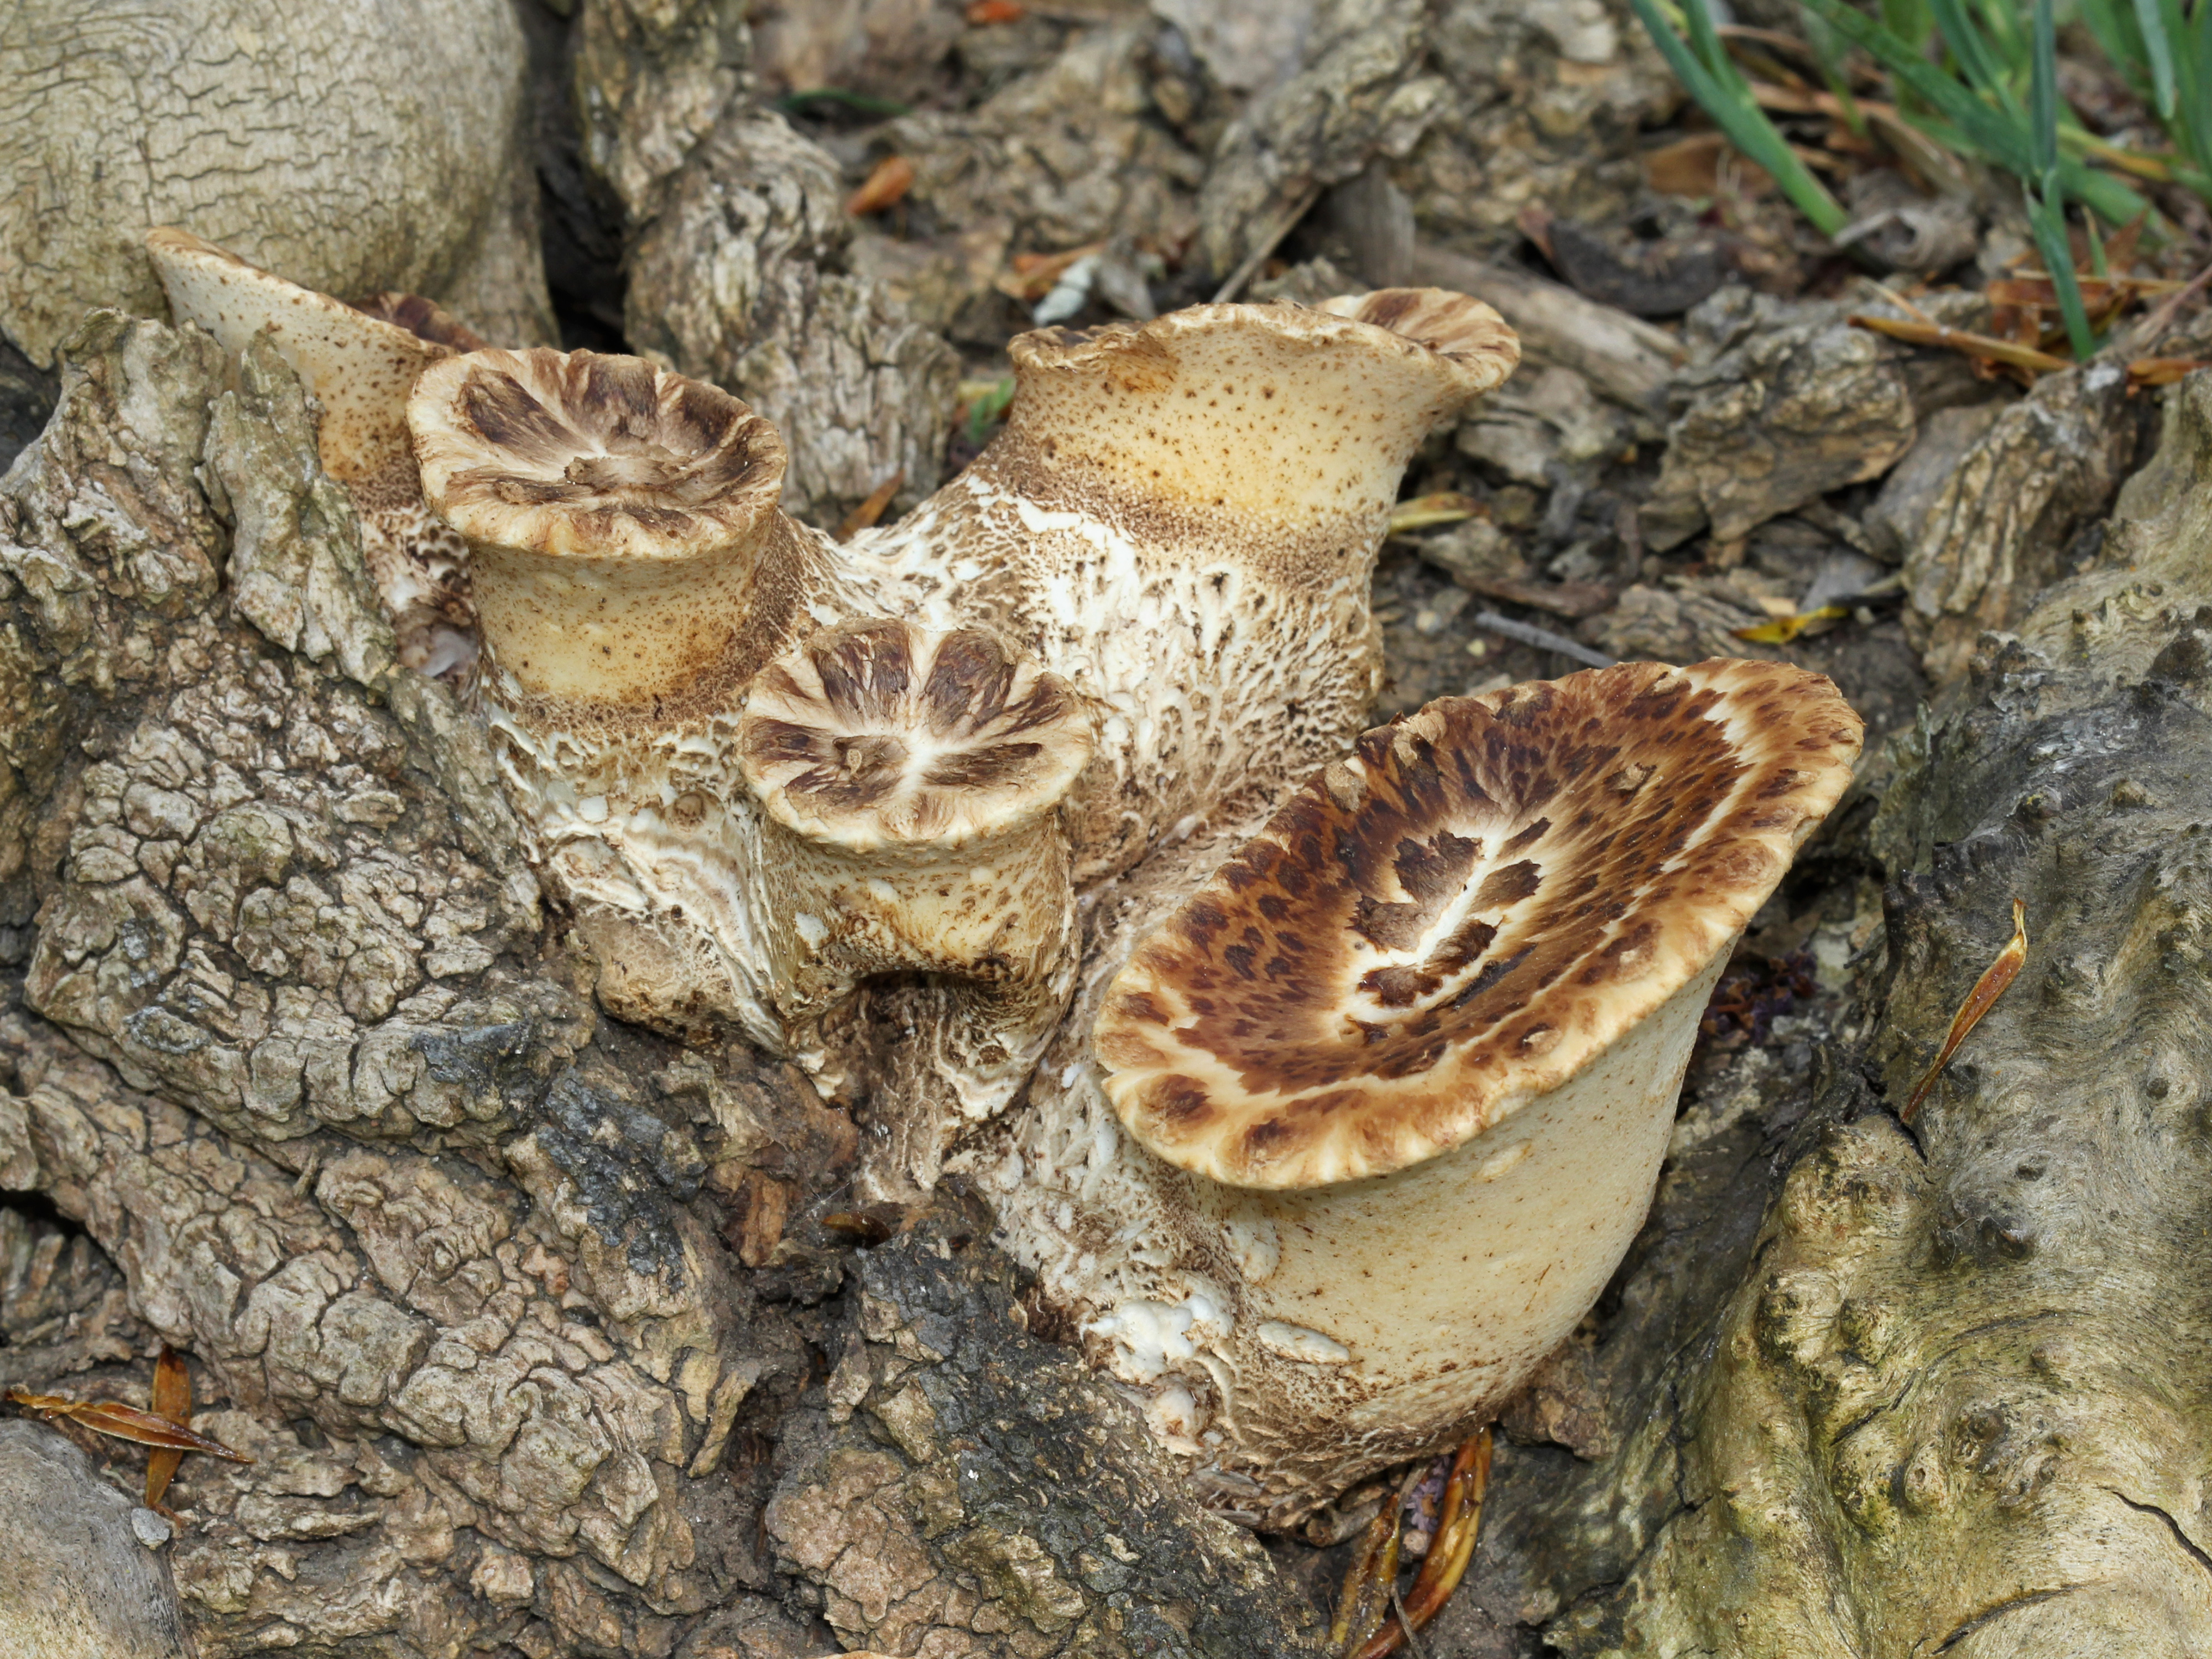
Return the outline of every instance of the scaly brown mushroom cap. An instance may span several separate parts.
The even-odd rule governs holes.
[[[749,690],[738,728],[738,753],[744,779],[772,818],[810,840],[854,852],[926,842],[951,851],[976,838],[1024,828],[1056,805],[1089,758],[1094,739],[1088,714],[1067,683],[1013,655],[994,635],[969,629],[937,634],[904,622],[867,618],[822,631],[763,670]]]
[[[640,358],[537,349],[526,351],[483,350],[446,360],[419,380],[409,410],[426,498],[449,524],[472,542],[557,556],[647,561],[682,559],[747,532],[775,501],[785,467],[786,448],[773,427],[734,398],[708,384],[668,373]]]
[[[1464,1142],[1565,1081],[1702,969],[1771,892],[1799,840],[1832,808],[1848,782],[1863,726],[1826,678],[1781,665],[1721,659],[1685,669],[1635,663],[1429,706],[1411,720],[1364,733],[1352,760],[1326,767],[1133,956],[1109,990],[1093,1035],[1109,1096],[1129,1131],[1164,1160],[1236,1187],[1297,1188],[1398,1171]]]
[[[806,555],[776,505],[787,451],[775,428],[728,393],[633,357],[542,349],[478,351],[446,360],[422,376],[406,408],[428,502],[470,545],[483,637],[503,707],[532,700],[533,722],[573,723],[593,709],[619,723],[659,725],[725,708],[747,678],[784,646],[806,583]]]

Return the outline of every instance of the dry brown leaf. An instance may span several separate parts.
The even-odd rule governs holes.
[[[189,1372],[183,1358],[165,1342],[156,1362],[149,1403],[153,1413],[181,1428],[188,1428],[192,1401]],[[172,1448],[158,1448],[150,1452],[146,1472],[144,1504],[148,1508],[157,1508],[180,1463],[183,1451]]]
[[[184,1451],[195,1451],[244,1464],[255,1460],[150,1412],[111,1401],[82,1401],[58,1395],[36,1395],[18,1387],[10,1387],[3,1398],[40,1419],[64,1418],[100,1434],[137,1443]]]
[[[890,207],[904,198],[917,176],[913,162],[907,158],[894,154],[878,161],[861,185],[848,198],[845,205],[848,216],[860,216]]]
[[[876,524],[904,481],[905,474],[903,469],[895,472],[848,514],[835,534],[839,543],[849,541],[856,533]]]
[[[1975,984],[1955,1016],[1942,1048],[1899,1115],[1900,1121],[1910,1124],[1942,1070],[1949,1063],[1963,1041],[2016,977],[2025,960],[2028,945],[2024,925],[2025,903],[2016,897],[2013,902],[2014,936]]]

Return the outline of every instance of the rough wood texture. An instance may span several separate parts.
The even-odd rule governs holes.
[[[631,344],[736,393],[785,433],[790,453],[783,498],[789,512],[831,526],[896,471],[903,477],[894,501],[902,508],[927,498],[941,481],[942,456],[957,405],[957,358],[938,336],[890,306],[876,279],[845,269],[853,227],[831,158],[771,112],[734,109],[700,143],[663,191],[664,204],[633,248],[624,318]]]
[[[526,345],[553,337],[537,236],[536,187],[526,139],[524,40],[508,0],[398,0],[371,6],[296,6],[273,1],[26,0],[0,15],[0,85],[11,90],[0,142],[0,333],[40,369],[51,368],[58,343],[94,305],[162,315],[165,303],[143,247],[148,228],[178,223],[301,284],[349,300],[393,289],[433,296],[494,339]]]
[[[547,927],[475,722],[441,685],[393,669],[391,633],[372,611],[348,501],[319,473],[300,387],[271,350],[250,349],[234,390],[206,337],[102,312],[67,346],[57,416],[0,495],[0,751],[9,765],[0,827],[9,1005],[0,1021],[0,1177],[46,1197],[120,1269],[134,1322],[108,1305],[112,1282],[89,1261],[72,1273],[19,1218],[5,1231],[9,1380],[143,1404],[150,1339],[168,1340],[201,1366],[196,1426],[255,1457],[243,1467],[188,1458],[170,1495],[191,1523],[171,1549],[185,1622],[207,1659],[308,1639],[343,1653],[570,1652],[787,1659],[828,1650],[806,1598],[838,1613],[841,1511],[763,1526],[769,1491],[823,1488],[849,1442],[788,1436],[775,1468],[766,1454],[825,1356],[872,1340],[865,1297],[834,1301],[857,1240],[820,1226],[853,1163],[854,1133],[792,1072],[737,1046],[690,1051],[602,1018],[575,988],[586,971]],[[1120,1396],[1007,1319],[1006,1269],[969,1223],[973,1268],[941,1388],[1027,1376],[990,1397],[1005,1475],[950,1540],[940,1533],[968,1442],[914,1443],[905,1494],[940,1493],[904,1522],[948,1586],[926,1620],[981,1652],[1103,1652],[1101,1630],[1136,1652],[1295,1652],[1299,1627],[1249,1540],[1200,1516]],[[1036,1476],[1036,1457],[1082,1435],[1095,1479],[1080,1496]],[[901,1601],[848,1627],[922,1617]],[[15,1565],[0,1528],[0,1584]]]
[[[2194,1264],[2207,1218],[2207,939],[2212,937],[2212,615],[2202,561],[2212,395],[2202,375],[2178,391],[2166,442],[2095,568],[2049,593],[2022,625],[2044,652],[1992,635],[1943,710],[1906,737],[1868,845],[1891,873],[1886,936],[1811,1091],[1770,1073],[1723,1126],[1682,1146],[1583,1369],[1536,1391],[1594,1463],[1537,1447],[1504,1457],[1475,1589],[1432,1646],[1455,1659],[1532,1651],[1534,1637],[1579,1659],[1706,1652],[1765,1659],[1852,1656],[2197,1653],[2212,1620],[2201,1360],[2212,1319]],[[1971,1036],[1908,1129],[1897,1116],[1965,995],[2009,934],[2011,899],[2027,902],[2028,967]],[[1755,1233],[1745,1225],[1769,1190],[1777,1197]]]

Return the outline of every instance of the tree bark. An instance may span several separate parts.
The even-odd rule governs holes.
[[[158,1340],[191,1354],[199,1429],[257,1461],[187,1460],[169,1498],[186,1524],[165,1548],[180,1629],[209,1656],[286,1644],[344,1653],[810,1656],[844,1643],[927,1654],[1298,1654],[1316,1645],[1303,1545],[1261,1546],[1193,1503],[1117,1392],[1088,1373],[988,1243],[989,1215],[951,1191],[922,1212],[853,1209],[854,1126],[742,1045],[690,1050],[606,1018],[526,865],[476,717],[441,685],[401,672],[364,577],[349,501],[318,468],[309,408],[281,360],[257,346],[233,374],[204,336],[102,313],[66,347],[56,416],[0,492],[0,1188],[20,1197],[0,1219],[0,1378],[143,1405]],[[2212,537],[2212,386],[2181,387],[2158,459],[2127,489],[2100,562],[2052,591],[1898,747],[1887,796],[1846,809],[1784,908],[1803,903],[1871,870],[1892,882],[1850,1006],[1699,1070],[1651,1222],[1597,1316],[1512,1413],[1473,1583],[1426,1641],[1430,1654],[1846,1654],[2195,1651],[2209,1624],[2200,1352],[2212,1322],[2195,1268],[2204,1217],[2212,615],[2200,550]],[[1906,1126],[1899,1113],[1965,994],[2008,934],[2011,898],[2027,902],[2029,963]],[[140,1454],[99,1442],[112,1481],[136,1481]],[[46,1457],[64,1430],[11,1431]]]
[[[1508,1424],[1532,1439],[1575,1442],[1589,1461],[1537,1443],[1503,1455],[1475,1583],[1431,1643],[1438,1655],[1534,1653],[1536,1638],[1568,1655],[1872,1656],[2201,1652],[2212,1617],[2203,1355],[2212,1315],[2194,1264],[2207,1218],[2206,1040],[2212,871],[2203,842],[2212,808],[2212,586],[2203,573],[2212,386],[2202,374],[2176,390],[2160,454],[2125,494],[2100,563],[2046,592],[2014,636],[1985,635],[1969,675],[1895,745],[1896,773],[1860,846],[1888,879],[1885,930],[1859,967],[1861,990],[1806,1079],[1754,1053],[1694,1090],[1654,1216],[1583,1346],[1554,1368]],[[1966,1039],[1911,1122],[1902,1114],[1963,1000],[2010,935],[2012,900],[2026,902],[2027,968]]]
[[[854,1132],[802,1079],[738,1045],[691,1050],[601,1018],[526,866],[477,721],[442,685],[401,671],[363,571],[349,501],[319,470],[307,403],[282,359],[257,343],[235,374],[204,336],[103,312],[69,343],[57,415],[0,495],[1,913],[12,984],[1,1027],[0,1170],[88,1233],[128,1288],[125,1322],[96,1256],[64,1273],[51,1224],[15,1218],[11,1277],[39,1294],[9,1315],[7,1381],[142,1404],[157,1339],[193,1356],[202,1431],[257,1461],[187,1460],[169,1498],[188,1522],[170,1552],[185,1626],[207,1656],[301,1642],[353,1653],[808,1654],[864,1637],[887,1621],[975,1652],[1284,1653],[1304,1650],[1305,1610],[1281,1593],[1255,1543],[1182,1495],[1132,1411],[1073,1358],[1024,1334],[982,1219],[962,1224],[964,1263],[940,1229],[878,1253],[866,1293],[837,1297],[865,1233],[825,1228],[855,1152]],[[852,1528],[885,1516],[914,1573],[873,1599],[850,1582],[877,1545]],[[901,1462],[870,1509],[826,1503],[858,1459]],[[104,1446],[127,1483],[138,1455]]]
[[[142,240],[152,226],[179,224],[301,284],[354,301],[392,289],[429,295],[501,343],[536,344],[555,338],[540,256],[523,35],[508,0],[398,0],[368,7],[300,7],[264,1],[17,0],[0,19],[0,80],[12,103],[0,143],[0,334],[35,371],[52,370],[58,344],[95,305],[161,316],[166,307]]]

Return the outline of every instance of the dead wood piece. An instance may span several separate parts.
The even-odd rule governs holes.
[[[1158,252],[1179,251],[1197,230],[1196,197],[1205,163],[1158,118],[1146,67],[1158,25],[1146,20],[1119,20],[1076,30],[1051,60],[1011,82],[971,111],[921,111],[886,124],[882,143],[913,161],[916,176],[906,198],[916,224],[938,227],[933,234],[903,243],[865,229],[854,239],[853,265],[879,274],[907,315],[928,325],[979,334],[997,346],[1012,324],[993,288],[1019,255],[1054,256],[1133,233]]]
[[[349,300],[392,289],[433,296],[495,337],[526,345],[555,337],[538,245],[523,34],[505,0],[412,0],[335,13],[268,0],[241,0],[215,13],[180,0],[138,6],[113,0],[32,0],[13,8],[0,39],[0,85],[10,88],[15,113],[0,133],[0,242],[11,254],[0,273],[0,333],[41,370],[88,308],[114,305],[153,316],[167,309],[141,240],[152,225],[182,224],[289,278]]]
[[[1073,1353],[1027,1336],[1012,1318],[1017,1290],[1011,1265],[986,1243],[990,1213],[943,1193],[915,1228],[860,1257],[854,1319],[820,1407],[799,1413],[779,1454],[779,1484],[766,1522],[780,1565],[813,1590],[823,1614],[846,1644],[909,1654],[971,1641],[975,1630],[1006,1651],[1248,1655],[1282,1659],[1320,1651],[1314,1611],[1291,1600],[1251,1534],[1202,1508],[1132,1407]]]
[[[1520,336],[1525,362],[1556,364],[1574,370],[1605,395],[1634,410],[1647,410],[1675,371],[1681,348],[1662,329],[1547,279],[1440,249],[1419,246],[1412,260],[1414,281],[1476,295],[1496,308]]]
[[[67,1376],[106,1362],[125,1361],[143,1349],[149,1336],[131,1313],[124,1277],[88,1237],[7,1208],[0,1208],[0,1388]],[[14,1172],[0,1167],[0,1184],[18,1190],[30,1188],[33,1167],[26,1158]],[[14,1131],[0,1127],[0,1145],[17,1139]],[[0,1115],[5,1114],[10,1103],[0,1103]]]
[[[2098,557],[2088,568],[2051,587],[2018,628],[2022,642],[2064,664],[2090,665],[2114,677],[2145,674],[2174,643],[2176,630],[2212,601],[2212,568],[2204,554],[2212,543],[2212,509],[2202,482],[2212,475],[2212,374],[2200,369],[2166,393],[2160,443],[2151,461],[2122,485]]]
[[[750,33],[721,0],[595,0],[581,9],[574,27],[572,91],[582,161],[596,182],[611,196],[629,228],[642,228],[659,212],[666,182],[724,113],[745,76],[751,57]]]
[[[1425,234],[1443,243],[1486,250],[1511,246],[1517,238],[1516,221],[1526,208],[1537,204],[1562,217],[1591,224],[1617,222],[1638,207],[1644,180],[1638,133],[1664,125],[1678,105],[1681,91],[1629,13],[1597,0],[1454,0],[1433,9],[1430,63],[1447,85],[1443,104],[1409,155],[1392,164],[1394,177],[1412,200]]]
[[[1673,413],[1660,483],[1639,517],[1649,545],[1664,551],[1709,526],[1716,541],[1735,540],[1775,515],[1794,510],[1846,483],[1879,477],[1909,450],[1917,430],[1912,387],[1900,365],[1901,348],[1850,326],[1832,306],[1761,307],[1714,360],[1684,371],[1669,391]],[[1741,307],[1741,295],[1723,293],[1709,304],[1724,309]]]
[[[626,326],[634,344],[663,356],[680,372],[724,386],[790,435],[784,501],[793,514],[832,526],[873,493],[884,471],[903,469],[906,481],[896,501],[909,505],[935,489],[955,409],[956,356],[932,331],[900,314],[875,279],[841,269],[852,233],[835,163],[775,114],[738,111],[716,125],[657,191],[661,208],[633,250],[625,305]]]
[[[1425,70],[1426,9],[1416,0],[1321,0],[1297,72],[1254,101],[1224,134],[1213,156],[1199,201],[1200,248],[1207,267],[1224,277],[1243,266],[1268,237],[1279,237],[1323,189],[1357,176],[1376,155],[1403,156],[1443,104],[1445,82]]]
[[[100,1480],[89,1458],[53,1430],[20,1419],[0,1423],[0,1650],[16,1659],[185,1659],[190,1653],[168,1566],[159,1548],[169,1534],[168,1524]]]
[[[2124,362],[2101,359],[2041,378],[2029,395],[2006,408],[1958,465],[1930,507],[1905,561],[1908,627],[1931,680],[1944,684],[1963,672],[1981,632],[2015,626],[2036,593],[2055,577],[2075,529],[2109,502],[2135,448],[2136,424]]]
[[[1892,564],[1900,562],[1916,543],[1932,507],[1964,459],[1980,442],[2003,409],[2002,402],[1993,401],[1936,411],[1922,422],[1911,448],[1885,477],[1879,495],[1863,519],[1873,551]]]

